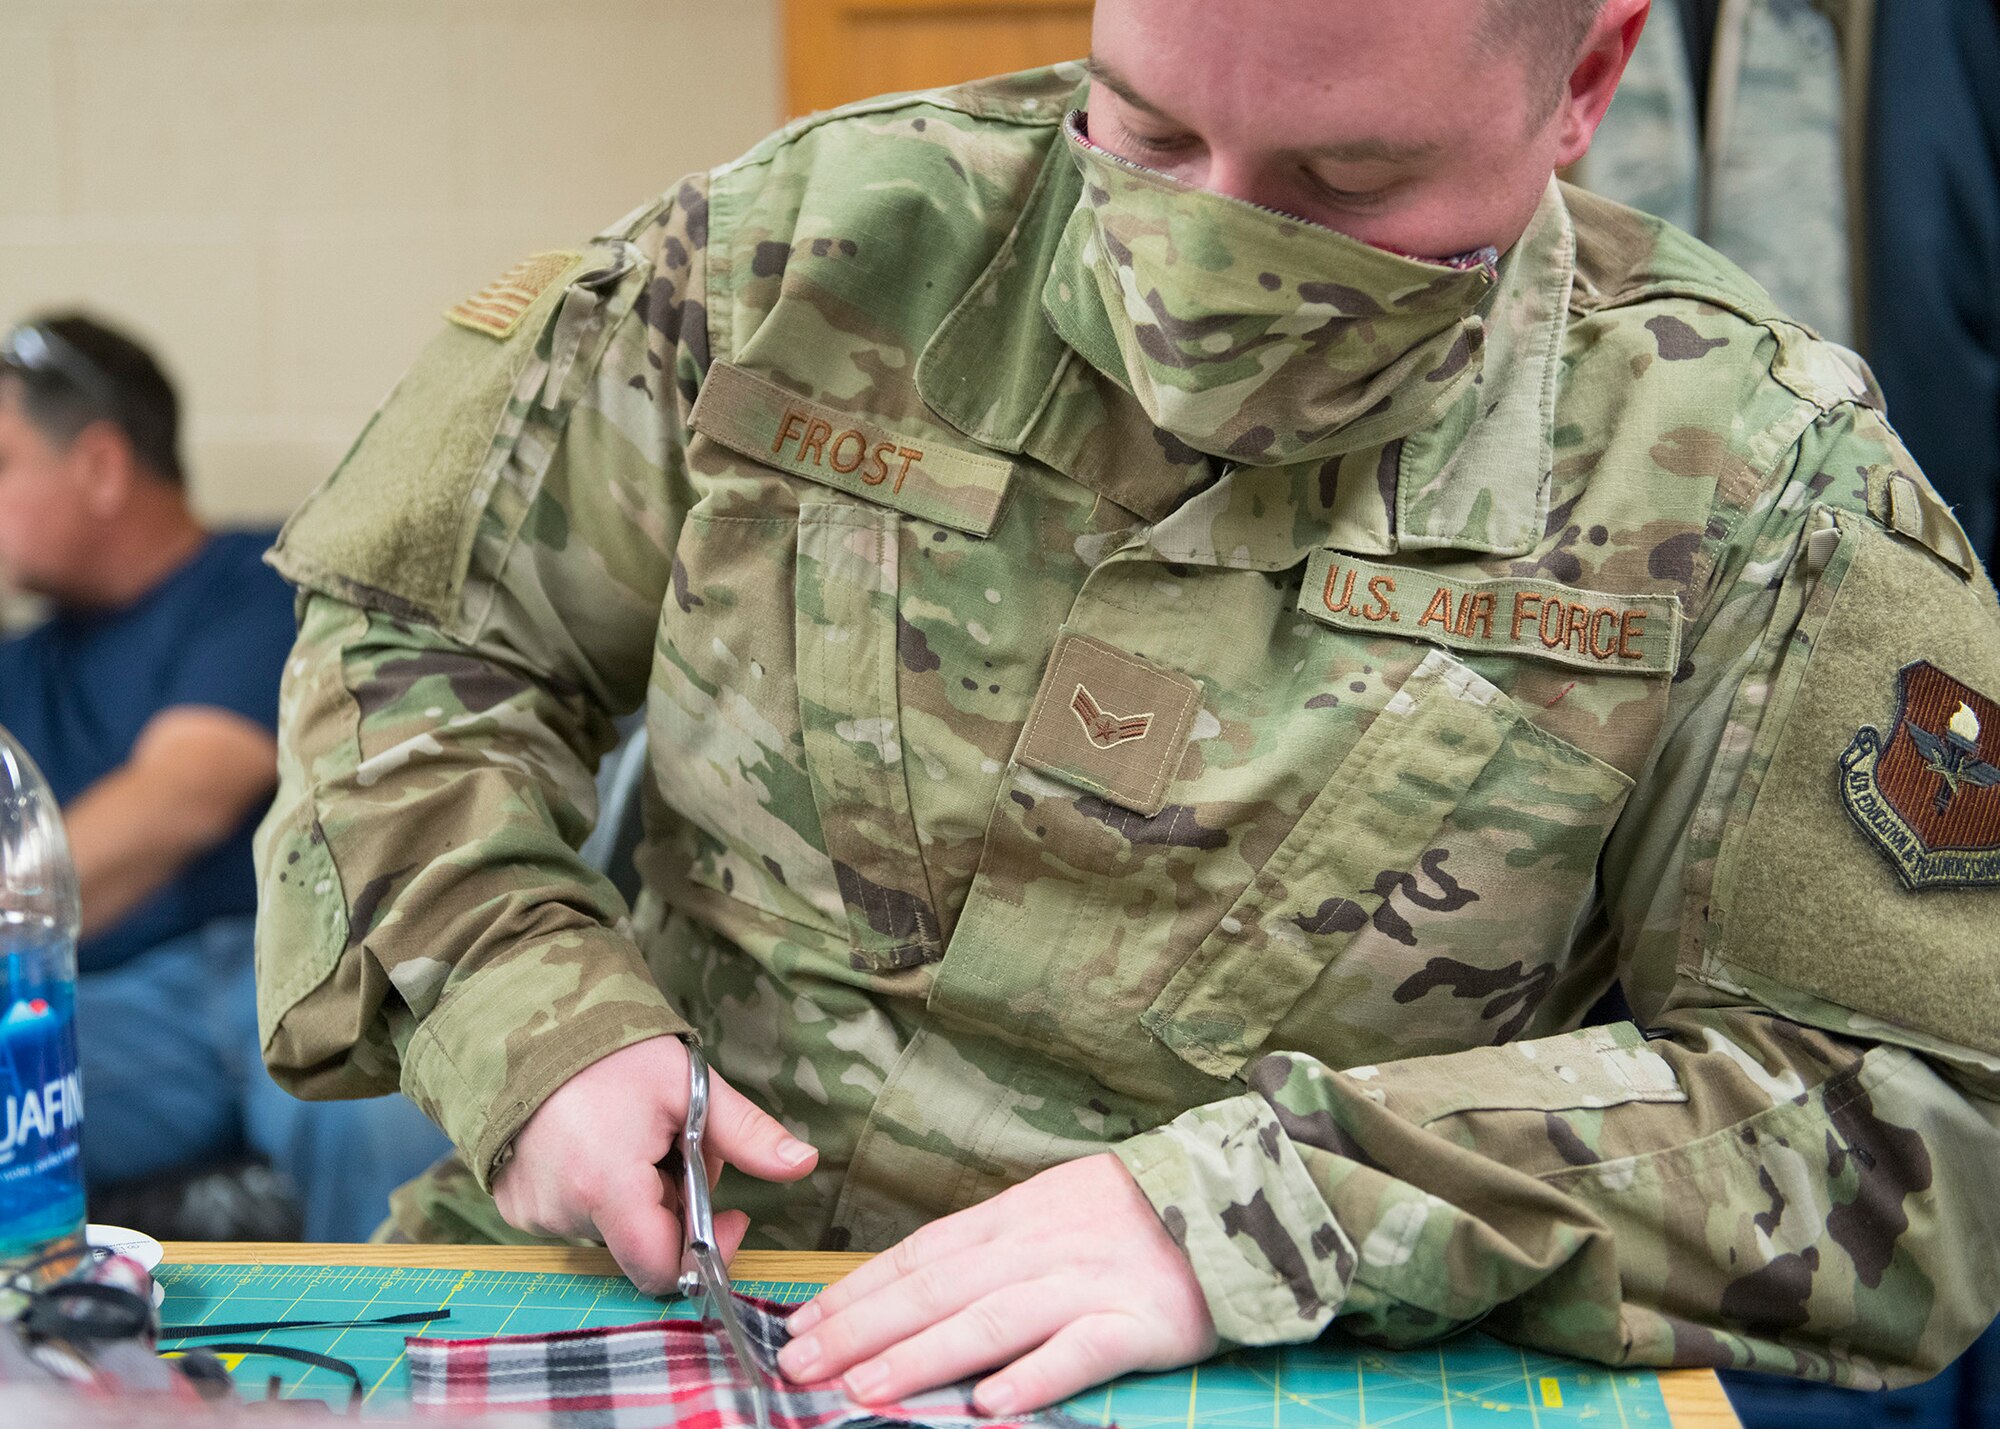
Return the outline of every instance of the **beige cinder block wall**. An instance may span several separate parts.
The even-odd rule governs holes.
[[[449,306],[531,251],[574,245],[684,174],[736,155],[781,119],[778,0],[0,0],[0,323],[51,305],[83,304],[130,325],[161,350],[184,393],[196,501],[210,516],[236,522],[281,518],[335,462]]]

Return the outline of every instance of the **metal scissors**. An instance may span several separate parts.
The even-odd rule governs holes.
[[[679,1148],[682,1163],[685,1242],[678,1291],[689,1298],[705,1297],[721,1325],[740,1380],[751,1398],[757,1429],[770,1429],[769,1393],[762,1365],[756,1358],[734,1303],[726,1273],[719,1256],[713,1222],[712,1203],[703,1147],[709,1104],[709,1072],[705,1060],[695,1046],[687,1045],[690,1078],[688,1108]]]

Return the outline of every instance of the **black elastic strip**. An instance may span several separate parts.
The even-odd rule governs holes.
[[[351,1401],[357,1403],[365,1396],[365,1389],[358,1372],[351,1363],[331,1356],[297,1348],[246,1342],[224,1342],[200,1347],[201,1352],[211,1355],[236,1354],[247,1356],[267,1356],[301,1363],[338,1373],[348,1380],[351,1386]]]
[[[331,1328],[343,1329],[376,1326],[415,1325],[451,1318],[449,1309],[435,1309],[361,1320],[333,1321],[291,1320],[203,1325],[165,1325],[159,1330],[157,1338],[162,1341],[260,1333],[275,1330]]]
[[[151,1319],[152,1307],[145,1299],[121,1287],[88,1282],[58,1284],[33,1296],[23,1322],[31,1336],[68,1341],[131,1339],[141,1335]]]

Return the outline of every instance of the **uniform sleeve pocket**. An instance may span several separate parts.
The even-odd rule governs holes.
[[[347,942],[349,927],[346,904],[331,854],[309,798],[266,832],[256,945],[256,975],[259,1045],[269,1052],[284,1018],[334,971]]]
[[[540,254],[487,292],[455,307],[338,466],[288,520],[273,551],[273,563],[291,582],[403,618],[444,626],[454,621],[488,503],[530,423],[557,427],[588,381],[609,334],[640,293],[645,275],[630,244],[602,244],[595,251]],[[534,442],[537,467],[554,445]]]
[[[2000,627],[1989,587],[1857,514],[1825,512],[1804,542],[1787,583],[1800,614],[1769,684],[1744,690],[1731,723],[1756,730],[1745,773],[1738,779],[1717,861],[1701,978],[1799,1021],[1990,1066],[2000,1054],[2000,984],[1993,954],[2000,901]]]

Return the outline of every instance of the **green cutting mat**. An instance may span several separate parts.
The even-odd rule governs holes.
[[[1375,1351],[1332,1332],[1314,1344],[1233,1354],[1178,1373],[1131,1377],[1073,1400],[1067,1408],[1086,1422],[1141,1429],[1198,1424],[1283,1429],[1323,1426],[1411,1429],[1569,1429],[1667,1429],[1671,1422],[1652,1372],[1620,1372],[1526,1352],[1478,1335],[1462,1336],[1439,1349],[1396,1354]],[[636,1323],[686,1312],[642,1295],[621,1277],[477,1270],[285,1265],[164,1265],[157,1273],[167,1292],[161,1318],[169,1324],[234,1323],[306,1318],[357,1319],[439,1307],[452,1316],[425,1328],[435,1337],[466,1338]],[[402,1348],[407,1326],[360,1329],[269,1331],[253,1339],[323,1352],[354,1364],[374,1401],[399,1404],[408,1392]],[[281,1378],[284,1395],[346,1403],[348,1384],[330,1372],[281,1360],[252,1358],[242,1361],[237,1377],[247,1398],[262,1398],[269,1375]],[[739,1291],[788,1304],[805,1300],[818,1288],[810,1283],[743,1281]]]

